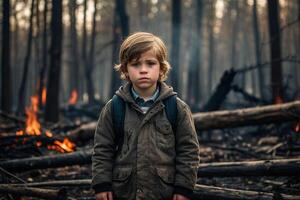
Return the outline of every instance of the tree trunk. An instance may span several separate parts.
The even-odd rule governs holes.
[[[179,83],[179,77],[180,53],[180,48],[181,28],[181,0],[172,0],[172,37],[171,54],[171,58],[172,74],[171,78],[172,82],[172,85],[175,91],[180,92]]]
[[[212,92],[213,84],[213,77],[215,65],[214,59],[216,58],[215,53],[215,42],[214,33],[213,29],[215,20],[215,8],[214,1],[212,1],[209,3],[210,9],[209,9],[210,14],[209,14],[210,16],[208,20],[209,22],[208,21],[209,43],[209,61],[208,78],[208,82],[207,87],[208,85],[208,91],[207,89],[209,96]]]
[[[259,65],[262,63],[260,47],[261,43],[260,34],[260,28],[258,20],[257,9],[257,0],[254,0],[252,8],[253,10],[253,28],[255,44],[255,49],[256,63],[258,67],[257,73],[258,79],[259,90],[260,96],[263,100],[264,99],[266,98],[264,94],[264,85],[263,68]]]
[[[235,110],[231,111],[221,111],[202,113],[197,113],[193,114],[196,129],[200,131],[203,130],[229,128],[243,126],[258,125],[262,124],[275,123],[282,123],[290,121],[298,121],[297,117],[300,113],[300,101],[294,101],[294,102],[276,105],[272,105],[266,106]]]
[[[282,66],[280,61],[275,61],[281,59],[281,38],[279,20],[279,11],[278,7],[279,5],[278,0],[268,0],[268,12],[269,32],[269,36],[271,43],[270,48],[271,56],[270,54],[271,60],[271,79],[272,95],[272,99],[274,103],[282,103],[284,99],[282,81]]]
[[[115,65],[114,64],[118,63],[118,54],[120,47],[121,41],[126,38],[129,34],[129,18],[126,12],[126,1],[124,0],[115,0],[115,12],[114,16],[113,35],[113,42],[112,63],[113,67]],[[120,85],[121,83],[118,72],[113,71],[112,76],[111,96],[114,96],[113,95]]]
[[[20,186],[15,186],[8,184],[0,184],[0,193],[5,192],[7,195],[7,193],[19,195],[24,196],[34,197],[38,197],[43,199],[56,200],[61,200],[66,199],[66,192],[63,190],[43,189],[39,188],[35,188],[27,187],[26,185]]]
[[[300,196],[290,195],[278,193],[272,193],[257,191],[239,190],[235,189],[225,188],[196,184],[192,198],[192,200],[200,200],[204,199],[217,200],[242,200],[240,199],[247,200],[273,200],[279,198],[277,199],[286,200],[296,200],[300,198]]]
[[[51,33],[51,55],[49,75],[47,89],[47,95],[45,115],[45,121],[56,122],[59,120],[59,90],[61,62],[62,50],[62,1],[58,0],[52,0],[52,10]]]
[[[44,4],[43,21],[43,29],[42,48],[42,65],[40,69],[39,83],[38,93],[40,105],[39,103],[40,110],[41,109],[44,107],[43,102],[43,90],[45,87],[46,83],[45,76],[46,78],[46,73],[48,66],[48,61],[47,57],[48,51],[47,32],[47,24],[48,4],[48,0],[44,0]]]
[[[89,64],[85,66],[85,73],[87,81],[87,88],[89,100],[89,103],[93,103],[95,100],[94,87],[92,77],[93,72],[94,68],[94,64],[95,55],[94,57],[95,52],[96,34],[96,24],[97,8],[98,0],[94,0],[94,9],[93,18],[92,31],[90,49],[88,62]]]
[[[70,47],[71,65],[70,64],[71,69],[70,70],[72,75],[71,79],[70,84],[71,91],[76,90],[78,93],[79,71],[79,64],[78,45],[77,33],[76,24],[77,24],[76,13],[77,1],[75,0],[71,0],[73,1],[69,1],[69,5],[70,25]]]
[[[188,68],[188,99],[190,99],[190,103],[191,105],[195,104],[196,106],[200,104],[200,99],[202,99],[201,95],[202,91],[201,82],[202,79],[199,76],[201,69],[201,47],[202,41],[201,43],[202,29],[202,20],[203,6],[203,2],[201,1],[196,1],[196,32],[191,31],[191,39],[192,37],[190,52],[191,50],[191,55],[190,62]]]
[[[3,1],[2,4],[3,13],[2,28],[2,56],[1,63],[2,69],[1,74],[1,110],[5,111],[6,112],[11,112],[12,102],[11,78],[10,53],[10,1]]]
[[[19,89],[18,106],[18,110],[17,108],[18,113],[23,113],[24,111],[25,106],[26,90],[26,86],[28,75],[28,71],[31,54],[32,39],[33,25],[34,6],[35,0],[32,0],[31,8],[30,21],[29,30],[28,34],[27,47],[25,59],[24,64],[24,69],[21,84]]]
[[[206,163],[199,165],[198,176],[199,178],[204,177],[235,177],[240,176],[238,177],[247,176],[300,176],[300,159],[280,159],[276,160],[270,160],[254,161],[232,162],[228,162]]]

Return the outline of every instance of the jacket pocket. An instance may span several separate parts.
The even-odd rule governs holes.
[[[132,167],[116,167],[115,169],[114,167],[112,181],[113,193],[114,199],[129,199],[131,194],[132,188]]]
[[[157,170],[157,174],[159,178],[159,182],[157,185],[157,189],[160,199],[172,199],[172,198],[174,187],[175,172],[174,167],[157,167],[156,170]]]
[[[174,146],[175,144],[175,140],[174,133],[173,133],[171,124],[166,120],[157,120],[155,121],[156,133],[156,138],[158,146],[163,148],[165,147],[169,148]]]

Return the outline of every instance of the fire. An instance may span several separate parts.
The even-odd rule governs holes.
[[[296,123],[295,125],[294,123],[293,130],[293,131],[297,133],[300,132],[300,123]]]
[[[77,101],[78,95],[77,91],[74,89],[73,89],[71,93],[71,95],[69,99],[69,104],[71,105],[75,105]]]
[[[43,87],[42,94],[42,105],[45,105],[46,101],[47,93],[46,87]]]
[[[38,120],[38,116],[37,115],[39,102],[38,97],[39,96],[35,95],[31,97],[31,105],[25,109],[27,118],[26,119],[26,126],[25,130],[20,130],[16,132],[16,136],[21,136],[25,134],[30,135],[36,136],[40,136],[42,133],[41,129],[41,125]],[[75,147],[76,147],[74,143],[71,142],[68,138],[64,138],[62,142],[58,140],[54,140],[54,144],[46,146],[51,150],[55,150],[62,153],[74,151]],[[49,138],[53,137],[53,134],[48,130],[46,130],[44,134]],[[34,144],[38,147],[42,147],[42,141],[38,141]],[[43,89],[43,96],[42,100],[46,98],[46,91],[47,90]],[[27,141],[25,137],[22,142],[23,144]],[[77,95],[76,98],[77,100]]]
[[[26,107],[26,113],[27,117],[26,122],[26,127],[25,132],[29,135],[41,135],[41,126],[37,118],[38,106],[38,96],[36,95],[31,97],[31,105],[30,107]],[[24,132],[24,131],[22,132],[20,131],[16,133],[23,136]]]
[[[64,138],[63,142],[57,140],[55,141],[54,142],[55,145],[48,145],[48,149],[53,150],[54,150],[58,151],[62,153],[67,152],[73,152],[75,149],[75,144],[71,142],[68,138]]]

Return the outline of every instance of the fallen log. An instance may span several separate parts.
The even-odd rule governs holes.
[[[204,185],[196,184],[193,195],[192,200],[201,200],[205,199],[216,200],[256,200],[272,200],[276,199],[287,200],[299,200],[300,196],[291,195],[278,193],[273,193],[257,191],[240,190],[234,189],[217,187]]]
[[[292,102],[283,104],[264,106],[251,108],[241,109],[229,111],[221,111],[201,113],[197,113],[193,114],[193,116],[196,128],[199,131],[213,129],[231,128],[236,127],[244,126],[265,124],[272,123],[281,123],[291,121],[300,121],[300,100]]]
[[[280,123],[292,121],[299,121],[300,117],[300,101],[296,101],[288,103],[275,105],[263,106],[251,108],[241,109],[229,111],[227,110],[223,111],[209,112],[197,113],[193,114],[193,116],[196,128],[199,131],[214,129],[231,128],[242,126],[256,125],[274,123]],[[74,141],[81,139],[87,140],[93,138],[97,123],[93,122],[82,126],[75,130],[70,132],[69,136],[73,142]]]
[[[55,200],[63,200],[67,199],[66,196],[66,191],[63,189],[56,190],[50,189],[45,189],[28,187],[24,185],[20,186],[22,185],[17,186],[8,184],[0,184],[0,193],[3,193],[8,194],[6,193],[24,196],[36,197],[44,199]]]
[[[17,159],[5,161],[0,162],[0,167],[10,171],[25,171],[35,169],[40,169],[51,168],[67,166],[81,164],[87,164],[91,163],[91,158],[92,152],[90,151],[77,151],[79,152],[68,153],[55,155],[36,157],[27,158],[21,159]]]
[[[265,200],[272,200],[277,198],[284,200],[296,200],[300,199],[300,196],[289,195],[285,194],[278,193],[272,194],[274,193],[255,191],[241,190],[226,188],[218,187],[196,184],[193,195],[192,200],[214,199],[217,200],[239,200],[243,199],[248,200],[258,200],[256,199]],[[91,179],[78,179],[76,180],[66,180],[54,181],[35,183],[31,183],[25,185],[29,186],[54,186],[59,187],[63,186],[84,187],[91,185]],[[18,185],[24,185],[22,184],[14,184],[14,186]]]
[[[200,164],[198,170],[198,177],[225,177],[248,176],[300,176],[300,157],[295,159],[266,160],[260,161],[229,162],[215,163],[210,163]],[[71,153],[55,155],[39,157],[28,158],[5,161],[1,162],[0,167],[1,167],[10,171],[25,171],[35,169],[41,169],[50,168],[61,167],[80,164],[90,164],[91,162],[92,151],[82,151]]]
[[[225,177],[248,176],[300,176],[300,158],[293,159],[286,159],[270,160],[252,161],[234,162],[230,162],[208,163],[200,164],[198,170],[198,177]]]

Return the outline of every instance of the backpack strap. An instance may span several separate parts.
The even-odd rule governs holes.
[[[112,103],[111,112],[112,116],[113,128],[115,135],[115,143],[117,150],[121,149],[121,145],[123,144],[124,136],[124,129],[125,111],[125,103],[123,99],[117,95],[114,95],[112,99]]]
[[[175,95],[173,95],[163,100],[163,104],[165,105],[165,111],[168,119],[172,126],[172,129],[174,133],[176,133],[176,129],[177,113],[178,113],[177,106],[177,96]]]

